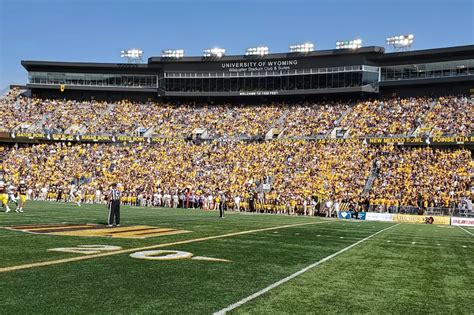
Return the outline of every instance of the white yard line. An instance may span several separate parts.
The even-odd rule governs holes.
[[[469,231],[466,229],[460,226],[458,226],[458,227],[467,233],[473,236],[474,236],[474,234]]]
[[[402,223],[398,223],[398,224],[388,227],[373,234],[346,247],[341,250],[322,259],[296,272],[291,275],[284,278],[249,296],[216,312],[215,311],[214,315],[220,315],[225,314],[229,311],[233,310],[254,299],[279,286],[289,281],[311,269],[323,263],[360,244],[381,233],[387,230],[396,227]]]
[[[38,262],[14,266],[0,268],[0,273],[40,267],[73,262],[115,255],[160,248],[175,245],[179,245],[205,241],[230,237],[274,230],[310,225],[323,224],[327,223],[327,221],[317,221],[315,222],[310,222],[276,226],[251,230],[247,230],[223,234],[203,237],[172,242],[140,247],[126,249],[83,256],[74,257],[62,259]]]

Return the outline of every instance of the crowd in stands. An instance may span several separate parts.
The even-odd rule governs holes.
[[[458,98],[446,97],[440,97],[437,101],[432,111],[427,115],[425,123],[427,126],[433,128],[434,133],[440,135],[469,135],[474,133],[474,102],[470,102],[467,98],[463,97]]]
[[[64,143],[29,145],[2,146],[0,155],[4,180],[16,184],[23,178],[31,189],[32,198],[48,198],[48,192],[62,190],[64,200],[73,183],[78,190],[80,199],[86,202],[94,202],[97,190],[102,194],[114,182],[122,183],[124,191],[124,203],[145,205],[164,205],[165,200],[173,201],[176,195],[181,205],[186,191],[186,202],[198,207],[212,207],[223,192],[229,201],[240,200],[242,208],[248,209],[266,206],[263,210],[280,211],[296,211],[318,202],[362,204],[367,201],[374,206],[416,206],[420,204],[435,207],[453,207],[461,202],[461,198],[468,197],[474,167],[470,152],[464,149],[400,148],[393,146],[371,146],[361,142],[333,143],[322,144],[315,141],[295,140],[284,140],[260,142],[238,142],[194,144],[183,140],[164,140],[156,144],[109,145],[105,144],[68,144]],[[363,194],[364,186],[374,161],[380,161],[380,170],[370,194]],[[263,193],[261,188],[264,183],[270,184],[270,190]]]
[[[367,135],[374,136],[393,136],[397,135],[409,136],[418,127],[422,125],[423,118],[429,110],[431,101],[425,98],[398,99],[384,100],[380,100],[360,102],[356,105],[348,115],[344,117],[341,123],[341,127],[351,128],[351,134],[354,136],[363,136]]]
[[[140,103],[124,100],[114,103],[91,101],[82,102],[76,101],[29,98],[19,95],[19,90],[15,89],[0,100],[0,109],[3,114],[0,118],[0,129],[11,130],[23,127],[32,132],[59,133],[63,132],[76,133],[119,135],[130,135],[137,131],[141,134],[150,129],[150,136],[169,138],[186,138],[197,128],[205,129],[211,137],[233,138],[263,136],[273,127],[283,131],[283,137],[294,138],[326,135],[335,127],[341,127],[350,130],[350,136],[410,136],[419,127],[427,127],[428,131],[436,135],[457,134],[468,135],[473,133],[474,127],[473,117],[474,105],[471,101],[463,97],[441,97],[436,99],[416,98],[362,101],[358,102],[326,102],[272,103],[260,105],[253,105],[182,103],[158,103],[152,102]],[[83,128],[69,128],[76,125]]]
[[[63,200],[78,198],[85,202],[101,202],[105,190],[114,182],[122,183],[125,204],[187,206],[214,209],[223,193],[232,207],[245,210],[314,213],[317,205],[328,212],[344,204],[372,206],[382,211],[405,206],[453,208],[472,196],[470,192],[474,167],[470,151],[463,149],[406,148],[387,145],[369,145],[361,141],[332,142],[324,143],[303,139],[307,137],[325,136],[336,127],[348,129],[351,136],[410,136],[419,128],[432,135],[468,135],[474,133],[474,103],[463,97],[418,98],[349,102],[327,102],[273,103],[262,105],[246,105],[202,103],[138,103],[125,100],[118,102],[51,100],[25,97],[18,88],[0,98],[0,129],[32,132],[131,135],[145,132],[160,139],[150,144],[73,144],[69,143],[0,145],[1,173],[3,179],[16,185],[21,179],[26,180],[32,199],[57,199],[58,190]],[[183,139],[199,128],[205,129],[214,140],[197,144]],[[271,141],[242,141],[243,138],[262,137],[272,128],[282,131],[283,138]],[[368,191],[364,191],[368,177],[375,171],[375,180]],[[72,186],[77,192],[69,195]]]
[[[374,183],[371,194],[372,204],[386,206],[395,206],[408,205],[424,207],[436,207],[453,208],[464,198],[470,198],[470,192],[471,178],[474,174],[474,164],[469,150],[446,150],[427,148],[412,148],[389,146],[379,148],[378,157],[381,163],[379,174]]]
[[[324,135],[331,131],[336,125],[337,120],[348,110],[350,104],[346,103],[314,104],[305,103],[293,108],[288,108],[288,113],[285,118],[283,126],[285,136],[290,137],[304,137]]]

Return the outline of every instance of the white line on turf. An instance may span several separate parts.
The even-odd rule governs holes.
[[[466,229],[460,226],[458,226],[458,227],[467,233],[473,236],[474,236],[474,234],[469,231]]]
[[[62,259],[38,262],[14,266],[0,268],[0,273],[7,272],[52,265],[72,262],[114,255],[159,248],[175,245],[179,245],[192,243],[235,236],[275,230],[294,227],[327,223],[329,221],[317,221],[315,222],[310,222],[276,226],[258,229],[241,231],[218,235],[208,236],[193,239],[189,239],[167,243],[164,243],[141,247],[131,248],[85,256],[81,256]]]
[[[369,236],[350,245],[333,254],[330,255],[286,277],[247,297],[218,311],[212,315],[221,315],[225,314],[229,311],[233,310],[254,299],[279,286],[289,281],[311,269],[341,254],[379,234],[385,231],[395,227],[402,223],[398,223],[374,233]]]

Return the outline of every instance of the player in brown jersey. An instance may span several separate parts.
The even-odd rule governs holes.
[[[20,185],[18,187],[19,203],[16,209],[16,213],[17,212],[23,213],[23,206],[25,205],[27,198],[27,187],[25,181],[21,180],[20,183]]]

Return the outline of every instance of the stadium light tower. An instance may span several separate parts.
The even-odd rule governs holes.
[[[172,58],[179,59],[184,57],[184,51],[183,49],[179,49],[173,50],[169,49],[167,50],[163,50],[162,53],[162,57],[165,58]]]
[[[302,44],[292,45],[289,46],[290,52],[295,53],[308,53],[313,51],[314,49],[314,44],[309,42],[306,42]]]
[[[134,49],[121,50],[121,57],[123,58],[127,58],[128,62],[131,63],[138,63],[142,62],[143,51],[140,49],[139,49],[134,48]]]
[[[209,49],[205,49],[203,52],[203,56],[206,57],[211,57],[220,58],[224,56],[226,51],[225,49],[216,47],[215,48]]]
[[[355,39],[353,40],[341,41],[337,41],[336,44],[336,49],[354,49],[352,50],[358,49],[362,47],[362,40],[360,39]]]
[[[263,56],[268,55],[269,51],[269,48],[265,46],[260,46],[256,47],[253,47],[246,49],[245,55],[248,56]]]
[[[391,45],[396,51],[409,50],[410,50],[411,47],[414,41],[414,36],[413,34],[410,34],[406,35],[401,35],[389,37],[386,38],[386,41],[387,45]]]

